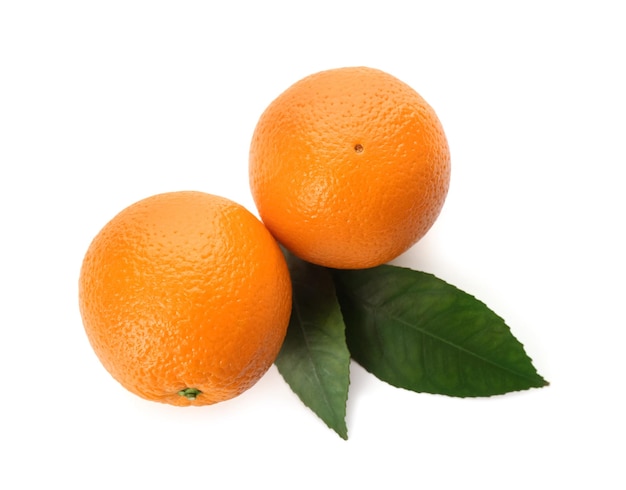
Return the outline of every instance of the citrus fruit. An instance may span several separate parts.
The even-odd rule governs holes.
[[[285,336],[291,309],[291,283],[285,259],[277,243],[260,221],[242,206],[225,198],[195,191],[182,191],[155,195],[128,206],[108,222],[92,241],[83,260],[79,281],[79,303],[85,331],[98,358],[111,375],[130,391],[146,399],[177,405],[206,405],[233,398],[251,387],[268,369],[275,360]]]
[[[278,241],[301,259],[327,267],[351,269],[372,267],[392,260],[416,243],[431,227],[440,213],[447,194],[450,177],[450,154],[443,128],[434,110],[415,90],[390,74],[369,67],[348,67],[319,72],[298,81],[273,100],[260,117],[253,134],[249,157],[249,174],[251,191],[262,220]]]

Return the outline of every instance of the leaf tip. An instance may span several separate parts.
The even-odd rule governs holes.
[[[347,430],[343,431],[339,431],[335,429],[335,431],[339,436],[342,440],[347,441],[348,439],[348,435]]]

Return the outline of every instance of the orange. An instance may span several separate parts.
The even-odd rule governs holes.
[[[275,360],[285,336],[291,309],[291,283],[285,259],[277,243],[260,221],[242,206],[227,199],[199,192],[187,191],[161,194],[139,201],[120,212],[96,236],[89,247],[82,265],[79,282],[79,303],[85,331],[98,358],[111,375],[130,391],[146,399],[177,405],[208,405],[235,397],[254,385]]]
[[[450,154],[443,128],[435,112],[421,96],[407,84],[382,71],[365,67],[348,67],[319,72],[297,82],[277,97],[262,114],[254,131],[249,154],[249,173],[251,190],[261,218],[278,241],[300,258],[322,266],[351,269],[372,267],[392,260],[416,243],[431,227],[440,213],[448,191],[450,176]]]

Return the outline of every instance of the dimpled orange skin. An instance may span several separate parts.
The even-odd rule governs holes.
[[[365,67],[350,67],[319,72],[297,82],[276,98],[262,114],[255,129],[250,148],[249,171],[251,190],[261,218],[278,241],[300,258],[322,266],[346,269],[368,268],[388,262],[407,250],[426,234],[439,215],[447,195],[450,178],[450,152],[442,126],[435,112],[415,90],[396,78],[382,71]]]
[[[254,385],[275,360],[285,336],[291,309],[291,284],[285,260],[276,242],[260,221],[243,207],[227,199],[199,192],[183,191],[156,195],[133,204],[114,217],[93,240],[83,261],[79,282],[79,305],[86,333],[97,356],[112,376],[130,391],[146,399],[180,406],[212,404],[235,397]],[[184,396],[185,390],[193,390],[190,396]]]

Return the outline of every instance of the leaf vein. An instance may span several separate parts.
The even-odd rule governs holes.
[[[326,384],[322,381],[322,377],[317,364],[312,353],[313,349],[312,350],[310,339],[308,335],[307,330],[304,326],[307,322],[304,321],[299,305],[295,301],[293,307],[298,319],[298,327],[302,335],[306,347],[307,361],[312,368],[312,371],[317,382],[321,389],[324,404],[329,408],[332,413],[335,413],[333,405],[328,396],[327,391],[323,388]]]
[[[385,316],[396,322],[444,344],[448,345],[454,348],[486,363],[494,366],[504,371],[524,379],[534,379],[536,378],[511,369],[489,358],[472,351],[443,337],[436,335],[431,331],[392,314],[375,304],[367,300],[361,298],[361,302],[376,316]],[[428,319],[428,323],[431,323],[446,312],[440,312]]]

